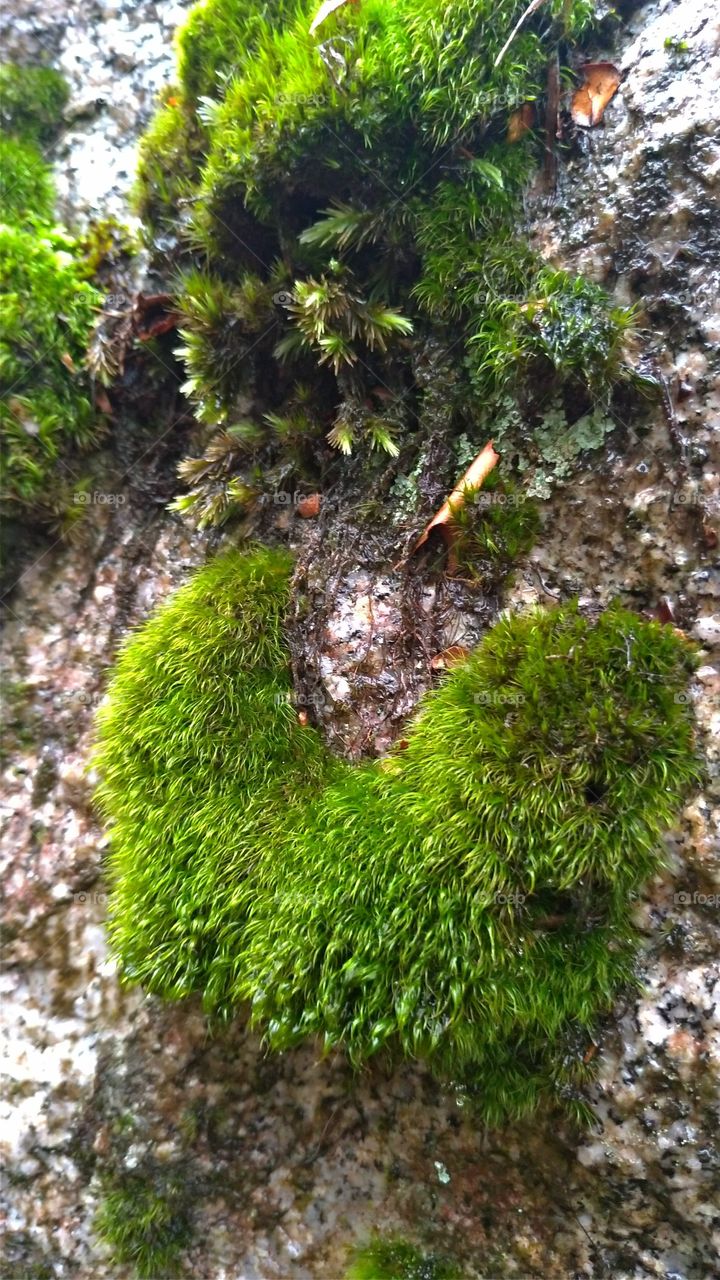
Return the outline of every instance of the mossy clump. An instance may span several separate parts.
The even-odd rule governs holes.
[[[63,112],[69,97],[69,88],[61,73],[51,68],[43,67],[28,67],[10,63],[0,66],[0,121],[5,131],[45,146],[52,141],[59,129]]]
[[[10,512],[23,520],[50,522],[68,529],[75,526],[80,507],[73,507],[73,459],[97,440],[100,425],[95,414],[85,364],[87,344],[102,297],[89,281],[89,271],[77,241],[53,222],[54,191],[50,171],[39,150],[55,126],[67,93],[61,77],[48,69],[0,68],[0,112],[10,132],[0,143],[0,160],[4,165],[0,194],[0,459],[2,474],[0,496]]]
[[[191,1222],[187,1189],[180,1182],[167,1179],[155,1181],[140,1173],[128,1173],[108,1184],[94,1221],[94,1228],[100,1238],[110,1249],[113,1262],[131,1266],[138,1280],[164,1280],[178,1276],[180,1259],[191,1238]]]
[[[347,1270],[345,1280],[461,1280],[461,1271],[455,1264],[435,1253],[428,1253],[401,1239],[377,1239],[356,1252]]]
[[[207,1009],[227,1018],[247,1002],[270,1045],[285,1050],[312,1035],[359,1066],[380,1051],[424,1059],[441,1078],[463,1081],[489,1123],[524,1114],[545,1100],[582,1108],[577,1092],[588,1072],[583,1060],[595,1026],[632,973],[638,938],[632,920],[633,897],[661,863],[658,841],[697,775],[689,713],[681,696],[694,660],[689,646],[673,629],[646,622],[616,606],[591,622],[573,604],[504,618],[426,700],[406,733],[404,748],[383,761],[351,767],[331,761],[314,731],[297,723],[281,626],[288,592],[288,560],[278,551],[229,556],[212,563],[129,642],[120,660],[100,722],[101,803],[111,823],[112,939],[126,976],[169,998],[201,991]]]
[[[47,164],[34,144],[11,136],[0,137],[0,222],[21,225],[37,222],[46,224],[52,221],[54,201],[54,191]]]
[[[264,412],[286,420],[298,381],[312,389],[312,426],[305,438],[279,439],[261,431],[253,447],[224,460],[229,502],[218,500],[218,475],[211,470],[205,496],[199,468],[192,469],[195,497],[185,508],[194,519],[246,514],[259,495],[251,477],[282,463],[301,471],[311,451],[318,470],[335,465],[322,439],[344,454],[375,449],[411,473],[428,434],[417,371],[423,352],[441,345],[452,351],[458,408],[446,430],[476,438],[478,421],[510,394],[529,434],[552,397],[566,394],[570,426],[599,400],[607,410],[618,385],[635,379],[626,351],[634,314],[617,307],[595,286],[547,267],[517,232],[524,192],[543,155],[544,142],[531,132],[511,144],[506,136],[511,111],[543,95],[549,57],[570,58],[576,40],[594,19],[587,0],[555,1],[530,14],[497,66],[496,58],[522,12],[522,0],[464,0],[439,12],[432,0],[380,0],[339,7],[311,34],[316,5],[207,0],[193,9],[179,38],[178,85],[169,92],[142,147],[138,200],[162,244],[182,233],[185,272],[177,283],[190,397],[208,431],[228,428],[249,415],[260,429]],[[263,299],[262,313],[243,304],[248,288]]]
[[[75,256],[75,242],[57,228],[36,228],[32,231],[0,223],[0,452],[2,459],[2,498],[21,514],[36,514],[51,510],[58,482],[57,466],[70,452],[86,450],[97,438],[98,425],[83,367],[88,339],[101,297],[86,278],[84,269]]]
[[[236,949],[224,942],[216,954],[217,928],[234,920],[241,933],[242,912],[237,909],[275,813],[286,813],[304,786],[320,787],[334,767],[315,731],[301,726],[291,700],[290,666],[283,637],[283,619],[289,600],[290,557],[284,551],[259,549],[250,554],[230,553],[213,561],[167,603],[128,643],[120,655],[106,704],[100,712],[97,763],[103,779],[98,799],[110,822],[112,849],[108,871],[113,890],[110,931],[127,977],[165,995],[179,997],[200,989],[210,1010],[227,1001],[226,986],[236,975]]]

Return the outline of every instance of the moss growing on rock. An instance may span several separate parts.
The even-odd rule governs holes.
[[[356,1252],[347,1270],[345,1280],[461,1280],[461,1271],[456,1265],[434,1253],[428,1253],[401,1239],[377,1239]]]
[[[47,165],[34,143],[8,136],[0,139],[0,222],[21,225],[33,222],[49,223],[52,219],[54,201],[54,193]]]
[[[89,281],[77,241],[52,223],[54,193],[49,169],[38,148],[54,131],[68,91],[55,71],[7,66],[0,69],[0,114],[11,134],[0,143],[3,177],[0,189],[0,436],[1,498],[16,517],[54,521],[59,515],[62,527],[71,527],[75,511],[63,516],[72,492],[72,458],[95,442],[99,428],[84,367],[87,344],[101,296]]]
[[[292,680],[281,628],[289,597],[290,558],[282,551],[258,550],[247,556],[231,552],[208,565],[129,641],[119,658],[107,704],[100,713],[98,763],[103,779],[98,800],[109,818],[112,844],[109,874],[113,887],[111,934],[127,977],[174,998],[203,989],[209,1009],[228,1001],[227,984],[235,978],[237,957],[234,945],[215,951],[219,922],[241,929],[245,885],[262,848],[273,812],[285,813],[304,785],[320,786],[333,766],[316,732],[300,726],[290,698]]]
[[[179,1261],[191,1237],[191,1231],[188,1190],[181,1182],[165,1178],[151,1180],[139,1173],[129,1173],[108,1183],[94,1222],[95,1231],[110,1250],[113,1262],[131,1266],[138,1280],[165,1280],[179,1275]]]
[[[21,513],[41,514],[51,508],[58,481],[57,464],[75,450],[84,450],[96,440],[98,428],[83,367],[87,343],[100,298],[75,256],[75,242],[57,229],[26,229],[0,224],[0,442],[2,457],[2,497]]]
[[[425,702],[406,734],[406,748],[382,762],[350,768],[330,761],[313,730],[300,727],[286,696],[290,685],[282,634],[289,562],[281,553],[260,551],[212,563],[126,645],[100,722],[101,801],[111,823],[112,937],[127,976],[170,998],[201,991],[207,1008],[228,1017],[247,1000],[270,1045],[285,1049],[315,1035],[359,1065],[382,1050],[427,1060],[437,1075],[471,1086],[484,1119],[493,1123],[530,1111],[542,1100],[573,1102],[587,1072],[582,1059],[594,1026],[632,974],[637,935],[632,923],[632,897],[660,864],[658,840],[696,776],[689,712],[680,697],[692,665],[692,652],[678,634],[615,607],[591,622],[573,604],[503,619]]]
[[[633,377],[624,356],[631,313],[614,307],[598,288],[548,268],[516,233],[521,197],[543,151],[532,134],[511,145],[505,141],[508,112],[543,93],[549,55],[566,55],[593,15],[585,0],[545,6],[523,25],[497,67],[496,57],[524,8],[520,0],[464,0],[439,12],[432,0],[380,0],[338,8],[311,36],[315,5],[250,4],[247,0],[208,0],[193,10],[179,39],[179,84],[164,104],[143,146],[138,199],[160,232],[184,227],[186,252],[201,269],[212,306],[210,320],[197,310],[198,270],[190,269],[179,287],[191,397],[207,428],[232,426],[249,400],[284,419],[295,375],[312,388],[314,428],[309,438],[320,471],[329,461],[321,436],[346,454],[378,446],[392,459],[404,445],[403,467],[411,472],[427,435],[416,372],[422,350],[440,344],[452,349],[460,407],[446,428],[450,434],[473,430],[482,414],[510,393],[527,436],[551,397],[567,391],[571,425],[600,399],[606,410],[616,384]],[[208,509],[239,514],[252,502],[251,472],[271,468],[288,453],[284,441],[247,451],[225,467],[229,501],[187,503],[187,512],[205,521]],[[236,301],[251,276],[267,301],[262,332],[244,316]],[[391,393],[380,415],[371,404],[376,392]]]
[[[39,67],[25,67],[14,64],[0,65],[0,122],[6,131],[43,145],[52,141],[58,130],[69,95],[69,89],[62,75],[54,69]]]

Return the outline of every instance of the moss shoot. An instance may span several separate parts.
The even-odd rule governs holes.
[[[486,1121],[495,1124],[552,1100],[582,1110],[579,1090],[588,1073],[582,1059],[598,1021],[632,973],[638,938],[632,919],[633,898],[661,863],[658,841],[696,777],[689,712],[681,695],[693,664],[692,650],[676,632],[614,607],[592,622],[573,604],[501,619],[476,651],[427,697],[405,735],[407,746],[382,762],[350,767],[330,760],[314,730],[301,727],[287,696],[291,686],[283,635],[289,567],[285,554],[266,550],[226,556],[210,564],[126,644],[98,724],[101,801],[111,828],[112,939],[126,976],[167,997],[201,992],[207,1009],[225,1018],[247,1003],[270,1044],[282,1050],[317,1036],[327,1050],[342,1049],[357,1067],[378,1053],[424,1059],[441,1078],[469,1086]]]

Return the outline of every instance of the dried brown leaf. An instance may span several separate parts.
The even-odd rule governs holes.
[[[617,67],[609,62],[586,63],[582,69],[584,82],[573,93],[570,106],[571,115],[576,124],[586,128],[594,127],[602,120],[605,109],[614,96],[620,83],[620,73]]]
[[[509,115],[506,139],[509,144],[517,142],[533,127],[535,116],[534,103],[529,102],[524,104]]]
[[[490,440],[470,465],[444,503],[428,524],[412,548],[411,554],[418,550],[427,540],[432,530],[438,528],[449,546],[454,540],[454,521],[457,514],[462,508],[467,498],[480,489],[485,480],[500,459]]]

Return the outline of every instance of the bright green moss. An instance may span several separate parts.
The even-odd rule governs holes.
[[[359,1065],[381,1050],[426,1060],[440,1076],[469,1085],[488,1123],[530,1112],[542,1099],[573,1103],[587,1073],[582,1060],[595,1024],[632,973],[637,937],[632,921],[632,897],[660,864],[658,841],[696,777],[689,713],[681,697],[694,657],[678,634],[614,607],[592,623],[573,604],[500,620],[477,651],[428,696],[406,734],[407,747],[385,761],[351,768],[330,761],[313,730],[299,727],[293,708],[283,700],[290,687],[282,630],[289,565],[281,552],[226,556],[210,565],[132,639],[123,651],[100,722],[101,802],[111,829],[112,938],[127,977],[171,998],[201,991],[207,1009],[226,1017],[249,1000],[253,1019],[275,1048],[287,1048],[312,1035]]]
[[[179,80],[188,99],[197,103],[205,95],[214,96],[218,89],[220,80],[238,71],[245,60],[249,58],[256,42],[266,29],[279,21],[283,13],[293,7],[280,0],[202,0],[191,11],[186,22],[179,31],[177,38]]]
[[[13,64],[0,65],[0,123],[4,130],[44,145],[52,141],[60,125],[63,111],[69,98],[69,89],[61,74],[49,68],[24,67]]]
[[[273,812],[283,814],[303,785],[319,785],[332,765],[315,731],[300,726],[289,697],[292,685],[281,625],[289,597],[289,557],[282,551],[258,550],[249,555],[231,553],[212,562],[129,641],[121,654],[99,722],[98,764],[103,780],[98,799],[110,822],[112,845],[109,874],[113,888],[111,935],[128,977],[166,995],[177,997],[204,988],[208,1008],[227,1001],[226,986],[235,979],[236,946],[216,945],[219,920],[237,930],[241,924],[246,879],[258,857]]]
[[[0,447],[2,459],[2,495],[22,511],[37,510],[50,506],[50,493],[57,479],[55,469],[58,459],[74,449],[83,450],[95,441],[98,429],[83,368],[88,337],[101,299],[75,257],[75,242],[58,230],[29,230],[0,224]]]
[[[402,1240],[378,1240],[358,1250],[347,1270],[346,1280],[460,1280],[461,1272],[455,1265],[433,1253],[427,1253]]]
[[[138,1280],[168,1280],[180,1275],[179,1263],[183,1252],[191,1238],[188,1192],[179,1181],[161,1180],[157,1186],[141,1174],[130,1173],[112,1181],[107,1187],[94,1221],[95,1231],[110,1250],[113,1262],[131,1266]]]
[[[22,225],[32,222],[49,223],[53,218],[54,193],[48,167],[35,145],[26,141],[8,136],[0,138],[0,222]]]
[[[8,66],[0,68],[0,115],[10,135],[0,140],[0,467],[0,496],[14,516],[50,522],[66,532],[75,527],[82,508],[73,504],[72,458],[94,442],[98,434],[88,378],[84,371],[86,349],[101,297],[88,281],[89,273],[77,243],[61,228],[53,225],[54,190],[50,170],[38,149],[55,131],[68,92],[61,77],[51,70]]]

